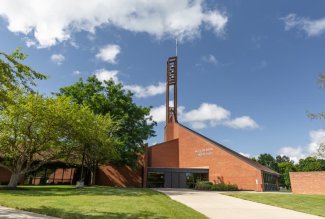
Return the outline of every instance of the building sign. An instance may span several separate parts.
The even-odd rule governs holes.
[[[177,59],[176,57],[172,57],[168,59],[167,69],[168,73],[168,84],[171,85],[175,84],[176,82],[177,66],[176,67],[177,63]]]
[[[200,157],[203,156],[207,156],[212,155],[212,153],[213,149],[211,148],[205,148],[201,149],[195,150],[196,155]]]

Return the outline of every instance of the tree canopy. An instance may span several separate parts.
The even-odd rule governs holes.
[[[276,171],[278,170],[276,161],[272,155],[270,154],[266,154],[266,153],[264,154],[260,154],[257,159],[257,162],[267,167],[268,167],[273,170]]]
[[[133,101],[133,94],[128,91],[124,91],[122,83],[116,83],[112,80],[101,82],[94,76],[90,76],[85,82],[81,79],[74,84],[60,89],[58,96],[69,96],[76,104],[87,106],[92,109],[94,113],[103,115],[110,114],[113,120],[118,121],[119,127],[111,134],[121,144],[117,149],[120,155],[119,158],[114,161],[116,163],[132,165],[133,166],[137,164],[139,154],[143,152],[143,142],[155,134],[153,128],[156,124],[149,115],[150,115],[150,108],[136,105]]]
[[[1,166],[11,171],[10,187],[15,187],[20,176],[36,170],[40,167],[48,162],[61,160],[66,161],[74,157],[80,157],[81,147],[86,154],[88,158],[93,161],[99,162],[106,159],[114,154],[114,145],[110,135],[112,131],[112,122],[108,113],[106,116],[96,115],[86,106],[80,106],[71,102],[70,98],[64,96],[55,98],[45,97],[37,93],[29,93],[25,91],[14,92],[9,92],[8,97],[13,101],[6,107],[0,111],[0,150]]]
[[[0,52],[0,103],[3,103],[9,100],[8,92],[11,91],[16,90],[22,87],[30,90],[31,86],[35,86],[35,79],[45,79],[48,77],[45,75],[37,72],[26,65],[20,63],[27,58],[27,55],[23,53],[20,49],[16,49],[12,54],[7,54],[1,51]]]

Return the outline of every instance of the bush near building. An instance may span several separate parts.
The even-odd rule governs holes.
[[[238,191],[238,186],[235,184],[231,184],[219,183],[213,184],[212,182],[206,181],[198,181],[195,186],[195,189],[199,190],[222,191]]]

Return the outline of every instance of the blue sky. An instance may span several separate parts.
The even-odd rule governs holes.
[[[311,120],[306,117],[307,112],[320,112],[324,110],[324,102],[325,90],[317,84],[318,75],[325,70],[325,18],[323,1],[281,1],[240,1],[236,0],[218,1],[129,1],[33,1],[3,0],[0,9],[0,49],[8,53],[20,45],[30,56],[25,62],[33,68],[50,76],[48,80],[40,82],[37,89],[46,94],[57,91],[60,87],[68,85],[94,74],[101,79],[111,78],[122,83],[136,94],[135,100],[138,104],[153,107],[153,116],[160,124],[156,127],[157,137],[149,139],[149,143],[161,142],[163,140],[166,58],[175,55],[175,39],[179,38],[179,117],[182,123],[215,140],[239,152],[252,156],[262,153],[285,154],[296,160],[313,153],[318,144],[325,140],[324,122]]]

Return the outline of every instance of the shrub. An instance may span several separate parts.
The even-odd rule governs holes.
[[[217,191],[236,191],[238,190],[238,186],[236,184],[232,184],[218,183],[219,184],[214,184],[212,185],[210,190]]]
[[[204,190],[221,191],[238,191],[238,186],[235,184],[230,184],[220,183],[214,184],[208,181],[198,181],[195,185],[195,189],[200,190]]]
[[[197,181],[195,185],[195,189],[200,190],[210,190],[212,185],[214,184],[208,181]]]

